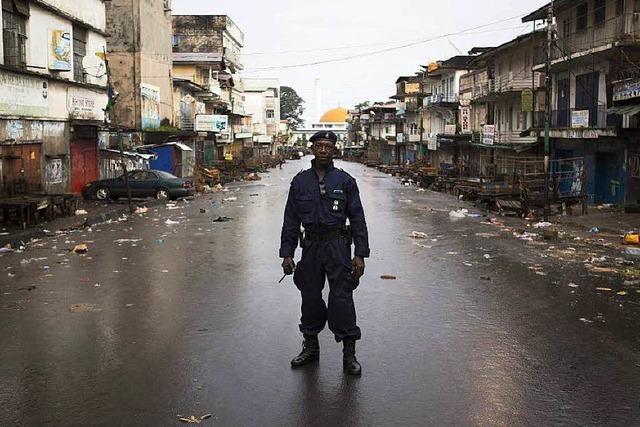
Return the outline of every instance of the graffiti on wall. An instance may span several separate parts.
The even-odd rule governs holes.
[[[46,180],[48,184],[59,184],[64,182],[63,159],[48,159],[46,166]]]
[[[141,120],[143,129],[156,128],[160,127],[160,88],[151,85],[141,84],[142,108],[142,115]]]
[[[48,68],[51,70],[60,71],[71,71],[72,62],[71,33],[67,31],[58,29],[49,30],[49,64]]]

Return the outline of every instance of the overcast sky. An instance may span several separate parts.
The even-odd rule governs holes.
[[[474,46],[496,46],[532,29],[531,24],[522,24],[520,18],[546,4],[547,0],[455,0],[443,1],[407,0],[403,1],[375,0],[328,0],[320,1],[286,0],[173,0],[173,14],[228,14],[245,34],[245,45],[243,49],[244,77],[260,77],[279,78],[280,84],[293,87],[306,102],[306,119],[313,120],[315,116],[314,80],[320,78],[322,90],[322,111],[339,106],[349,108],[361,101],[382,101],[394,94],[396,78],[400,75],[411,75],[419,69],[419,65],[467,52]],[[302,64],[364,54],[457,32],[469,30],[466,34],[455,35],[392,51],[344,61],[304,67],[270,70],[257,70],[261,68]],[[491,23],[496,23],[483,28],[471,29]]]

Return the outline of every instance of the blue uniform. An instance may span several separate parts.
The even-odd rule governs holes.
[[[352,294],[358,284],[358,280],[352,277],[351,241],[339,237],[327,240],[306,238],[301,241],[302,257],[295,270],[294,281],[302,296],[302,313],[300,331],[307,335],[315,335],[323,330],[327,321],[338,342],[344,339],[360,339],[360,330],[356,323],[356,314]],[[301,224],[307,232],[319,236],[328,236],[345,226],[348,218],[351,227],[356,256],[368,257],[370,252],[368,242],[368,233],[364,213],[355,179],[342,170],[329,165],[322,183],[313,167],[298,174],[292,181],[285,211],[281,239],[280,257],[293,257],[299,241]],[[330,287],[328,308],[321,296],[326,278]]]

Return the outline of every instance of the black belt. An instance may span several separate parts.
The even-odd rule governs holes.
[[[337,240],[341,238],[350,238],[350,231],[345,227],[339,229],[331,230],[323,232],[317,232],[305,230],[304,235],[304,240],[315,241],[328,241]]]

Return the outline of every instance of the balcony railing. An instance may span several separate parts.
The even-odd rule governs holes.
[[[491,141],[495,144],[500,145],[527,144],[535,143],[537,140],[537,136],[520,136],[523,131],[517,130],[513,131],[507,130],[497,130],[494,135],[486,135],[477,131],[472,133],[472,137],[471,139],[473,143],[487,143],[487,141]]]
[[[573,128],[589,128],[594,129],[617,128],[622,126],[622,116],[617,114],[609,114],[607,106],[602,105],[592,107],[556,110],[552,111],[550,127],[554,129]],[[545,124],[545,112],[535,112],[533,127],[538,128],[544,128]]]
[[[421,141],[421,135],[419,134],[405,134],[404,136],[404,140],[405,142],[416,143]]]
[[[517,73],[510,72],[508,75],[497,77],[493,85],[493,89],[498,93],[506,92],[521,91],[528,89],[538,89],[543,87],[545,82],[544,74],[536,72],[532,74],[528,73],[525,75],[521,75]]]
[[[424,100],[424,106],[436,105],[441,104],[452,104],[459,103],[459,94],[436,94],[426,97]]]
[[[567,57],[580,52],[585,52],[602,46],[611,45],[618,41],[640,41],[640,20],[637,13],[629,13],[618,16],[612,19],[608,19],[599,27],[590,26],[586,29],[579,32],[575,32],[575,26],[570,34],[561,34],[556,43],[557,48],[553,50],[552,57],[554,60]]]

